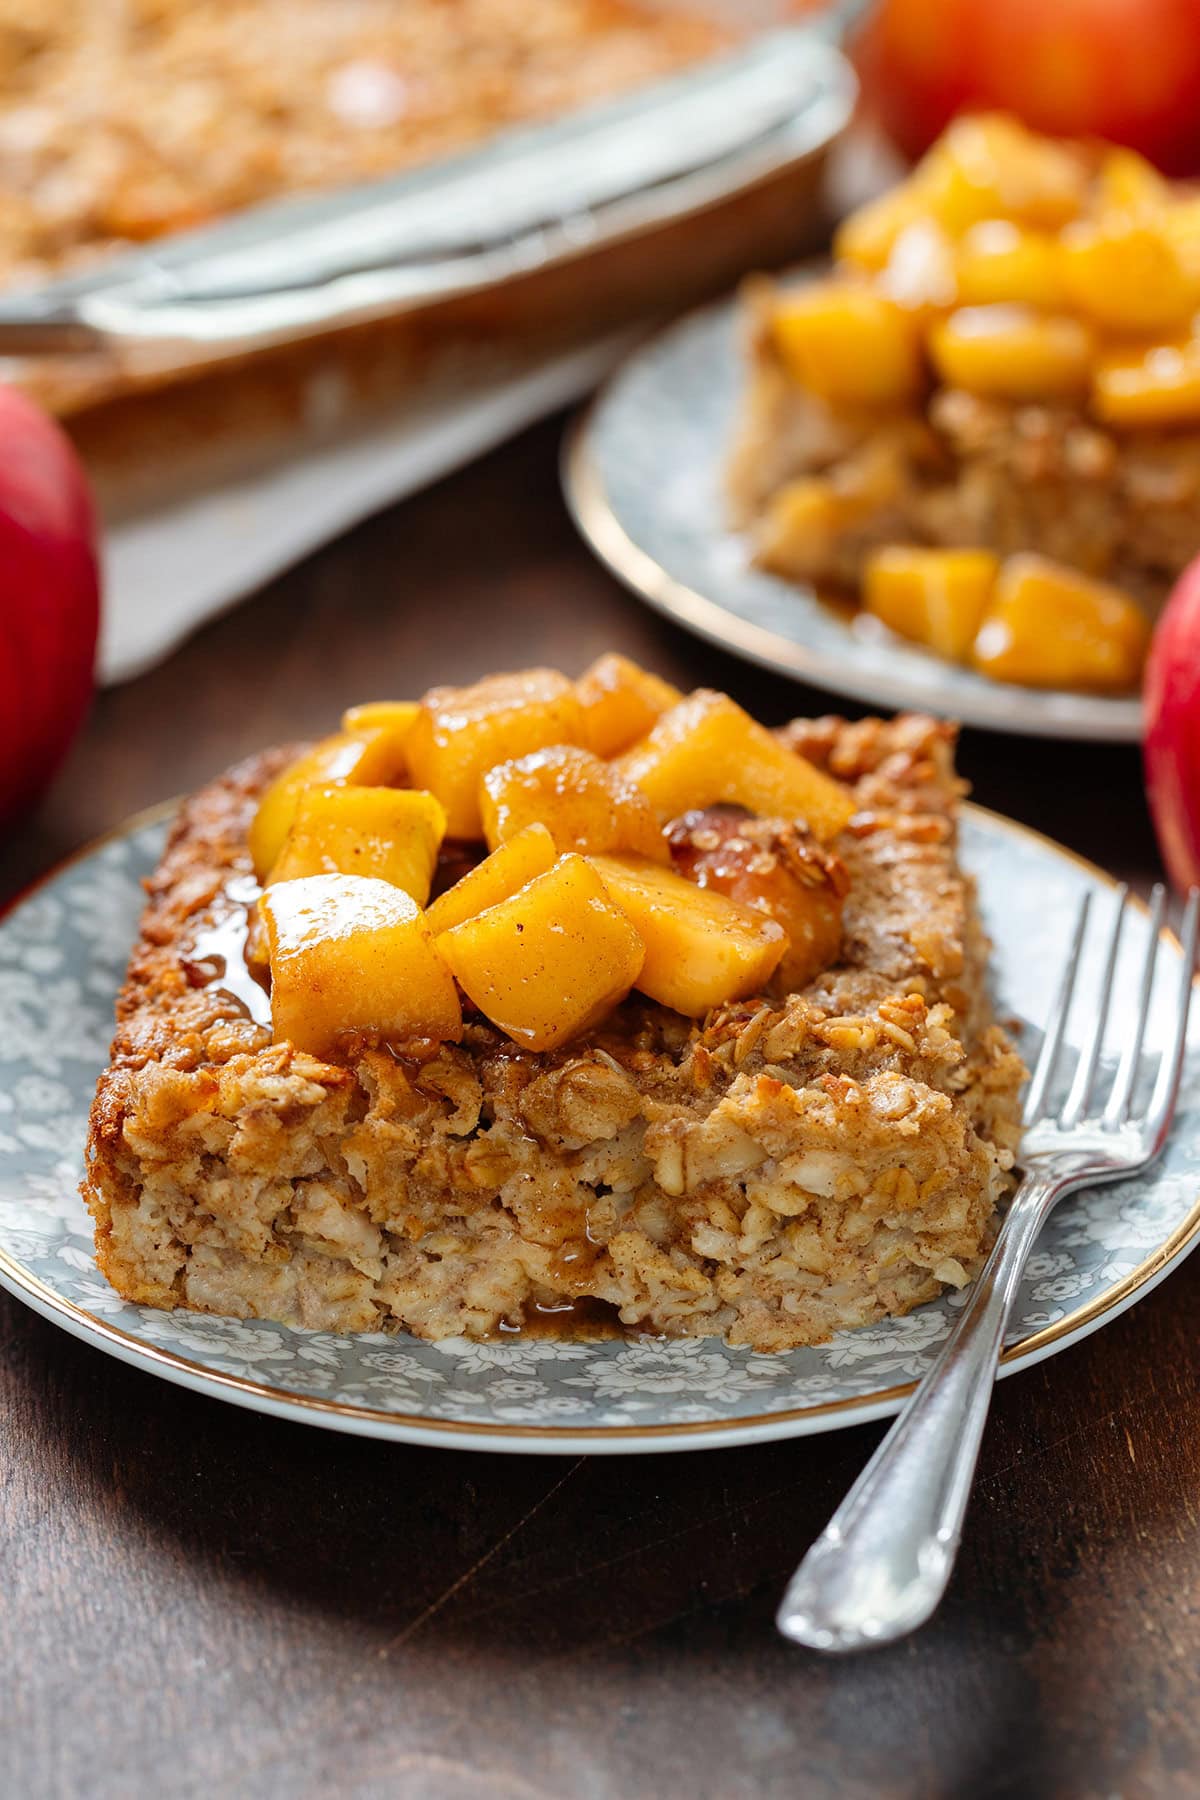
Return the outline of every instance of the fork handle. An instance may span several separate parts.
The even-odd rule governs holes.
[[[941,1351],[859,1478],[790,1581],[776,1622],[789,1639],[826,1651],[845,1652],[896,1640],[925,1622],[939,1604],[953,1568],[1006,1327],[1024,1265],[1050,1209],[1072,1181],[1062,1176],[1027,1175],[1013,1198],[988,1261]]]

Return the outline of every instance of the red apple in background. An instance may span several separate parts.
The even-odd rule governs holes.
[[[1200,174],[1200,0],[878,0],[862,36],[859,59],[867,100],[897,144],[912,156],[925,150],[957,110],[988,107],[1013,112],[1034,128],[1057,134],[1102,137],[1134,146],[1172,174]]]
[[[1144,756],[1148,799],[1164,861],[1171,879],[1181,890],[1200,883],[1200,557],[1179,578],[1156,628],[1144,676],[1145,737]]]
[[[81,724],[91,696],[99,616],[99,587],[94,509],[87,481],[74,449],[58,425],[16,389],[0,387],[0,824],[29,806],[54,775]]]

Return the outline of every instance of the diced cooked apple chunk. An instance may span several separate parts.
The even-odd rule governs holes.
[[[697,690],[660,719],[647,738],[620,758],[615,765],[646,794],[663,822],[690,810],[722,802],[740,805],[760,816],[803,822],[823,843],[839,835],[856,808],[850,790],[786,748],[726,695],[710,690]]]
[[[1094,337],[1084,322],[1068,314],[1044,314],[1019,304],[961,307],[932,329],[929,341],[931,356],[942,380],[949,386],[993,398],[1015,401],[1067,397],[1082,393],[1087,387],[1095,351]]]
[[[644,954],[640,937],[588,861],[577,855],[569,855],[507,899],[441,934],[437,945],[465,993],[481,1013],[516,1042],[534,1051],[552,1050],[600,1021],[630,990],[639,976]]]
[[[1152,333],[1182,329],[1195,309],[1196,296],[1174,245],[1155,222],[1123,216],[1095,221],[1078,221],[1061,234],[1060,253],[1063,279],[1072,305],[1102,329],[1120,333]]]
[[[386,785],[403,778],[405,762],[402,747],[391,728],[375,728],[361,732],[341,733],[325,738],[284,770],[265,791],[249,828],[249,846],[258,880],[265,880],[276,862],[295,817],[300,795],[311,786],[359,785],[370,786]]]
[[[576,746],[553,746],[493,767],[483,776],[481,806],[484,836],[492,850],[536,821],[546,825],[559,852],[630,851],[666,862],[669,854],[653,809],[645,794],[613,765]]]
[[[584,713],[587,746],[601,758],[615,756],[647,733],[660,715],[683,698],[678,689],[621,654],[611,652],[596,659],[575,683],[575,690]]]
[[[789,945],[783,926],[764,912],[744,905],[715,890],[699,887],[680,875],[639,858],[599,856],[590,860],[611,896],[629,918],[644,946],[645,957],[635,985],[651,998],[685,1015],[701,1017],[716,1005],[763,991]]]
[[[872,272],[880,271],[888,262],[901,235],[932,217],[925,199],[917,183],[903,182],[850,212],[838,226],[833,239],[834,255],[839,262],[851,263]]]
[[[842,861],[787,823],[749,819],[736,807],[714,807],[686,814],[672,823],[669,839],[674,868],[689,881],[775,919],[786,932],[788,947],[775,972],[774,987],[790,994],[804,987],[837,961],[843,936],[843,903],[850,886],[848,872]]]
[[[1122,349],[1100,359],[1093,378],[1092,407],[1097,417],[1106,423],[1133,428],[1175,425],[1200,421],[1200,340],[1192,338],[1181,341]]]
[[[994,679],[1034,686],[1116,692],[1134,687],[1140,675],[1150,635],[1149,620],[1138,605],[1122,591],[1039,556],[1019,555],[1005,561],[974,646],[974,664]]]
[[[1157,217],[1159,227],[1179,258],[1180,264],[1195,288],[1200,292],[1200,196],[1193,191],[1185,189],[1173,196],[1170,203]]]
[[[956,268],[959,305],[1015,304],[1051,310],[1065,306],[1066,294],[1057,241],[1051,234],[1023,229],[1007,220],[983,220],[968,231],[957,249]]]
[[[417,903],[400,889],[384,881],[337,874],[281,882],[267,889],[258,903],[266,929],[271,978],[272,1027],[275,1038],[320,1057],[335,1054],[341,1041],[354,1034],[396,1043],[418,1039],[446,1041],[461,1035],[461,1011],[453,980]]]
[[[438,935],[507,899],[532,880],[552,868],[559,856],[554,841],[544,824],[534,823],[500,845],[432,903],[426,914],[432,931]]]
[[[973,114],[958,117],[923,158],[910,178],[927,208],[949,232],[959,236],[979,220],[1002,218],[1055,230],[1077,216],[1086,204],[1089,176],[1087,161],[1074,147],[1034,133],[1013,118],[1000,114]]]
[[[920,325],[925,325],[955,304],[958,296],[956,249],[952,240],[933,219],[924,219],[909,226],[897,238],[888,261],[878,278],[877,289],[903,308],[906,314]]]
[[[865,564],[863,580],[864,609],[900,635],[931,648],[937,654],[954,662],[967,659],[998,574],[999,560],[992,552],[981,550],[949,550],[890,545],[871,554]]]
[[[377,701],[362,703],[350,708],[342,716],[342,731],[350,733],[359,733],[385,729],[391,732],[401,747],[411,730],[419,711],[419,703],[415,701]]]
[[[834,559],[839,540],[871,519],[887,501],[872,484],[862,491],[839,489],[826,476],[799,476],[784,483],[771,498],[755,533],[755,556],[762,565],[795,580],[818,580]]]
[[[1129,148],[1118,146],[1107,149],[1103,157],[1096,185],[1096,210],[1102,215],[1106,213],[1135,217],[1153,217],[1159,215],[1172,201],[1172,184],[1147,159]]]
[[[468,687],[434,689],[423,698],[417,719],[405,744],[414,783],[434,793],[446,807],[450,837],[471,838],[481,835],[480,780],[485,771],[496,764],[554,744],[579,744],[585,741],[584,713],[572,684],[561,674],[548,668],[492,676]]]
[[[800,385],[834,402],[869,407],[891,408],[912,403],[922,387],[924,368],[917,322],[904,307],[868,286],[847,282],[813,283],[783,297],[776,306],[772,327],[775,342],[786,368]]]
[[[432,795],[420,790],[370,787],[312,787],[300,794],[295,818],[269,879],[271,883],[334,873],[372,877],[393,883],[422,906],[427,901],[445,825],[445,810]]]

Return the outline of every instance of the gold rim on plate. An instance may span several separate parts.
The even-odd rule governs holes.
[[[443,1420],[434,1415],[388,1411],[309,1396],[217,1370],[149,1343],[64,1298],[0,1247],[0,1280],[13,1294],[27,1297],[44,1317],[65,1322],[72,1335],[113,1348],[120,1358],[250,1402],[266,1402],[324,1420],[354,1421],[396,1431],[464,1440],[639,1442],[698,1440],[770,1427],[772,1435],[783,1436],[789,1424],[835,1417],[850,1425],[858,1414],[871,1417],[909,1395],[917,1384],[912,1381],[854,1397],[775,1412],[708,1421],[647,1426],[546,1426]],[[1112,1288],[1001,1352],[1000,1365],[1007,1367],[1034,1359],[1064,1339],[1093,1328],[1167,1270],[1200,1236],[1200,1195],[1185,1218],[1162,1244]],[[76,850],[32,882],[0,911],[0,922],[22,902],[109,843],[169,817],[179,806],[173,799],[140,812]],[[1033,842],[1078,868],[1092,881],[1113,891],[1118,885],[1104,870],[1042,833],[969,801],[962,812],[988,821],[992,827]],[[1181,946],[1174,930],[1164,925],[1160,938],[1180,953]],[[1146,917],[1150,910],[1139,896],[1130,896],[1129,904]]]

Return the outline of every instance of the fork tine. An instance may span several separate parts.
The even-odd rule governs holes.
[[[1152,994],[1155,966],[1165,906],[1165,891],[1161,882],[1153,888],[1149,927],[1149,938],[1142,969],[1136,1025],[1125,1046],[1103,1118],[1106,1127],[1114,1128],[1124,1123],[1128,1115],[1131,1097],[1136,1080]]]
[[[1073,991],[1080,953],[1088,919],[1091,891],[1084,894],[1080,907],[1068,957],[1048,1020],[1041,1050],[1026,1099],[1024,1111],[1024,1124],[1030,1127],[1043,1115],[1046,1097],[1060,1050]]]
[[[1090,1099],[1106,1028],[1114,973],[1128,894],[1127,884],[1121,884],[1116,893],[1115,913],[1095,1010],[1078,1063],[1070,1091],[1059,1120],[1062,1129],[1070,1129],[1083,1117]]]
[[[1181,932],[1182,951],[1180,981],[1171,1033],[1159,1066],[1145,1124],[1152,1155],[1156,1154],[1169,1127],[1177,1094],[1184,1057],[1190,1003],[1192,998],[1200,914],[1200,889],[1193,887],[1190,891]]]

